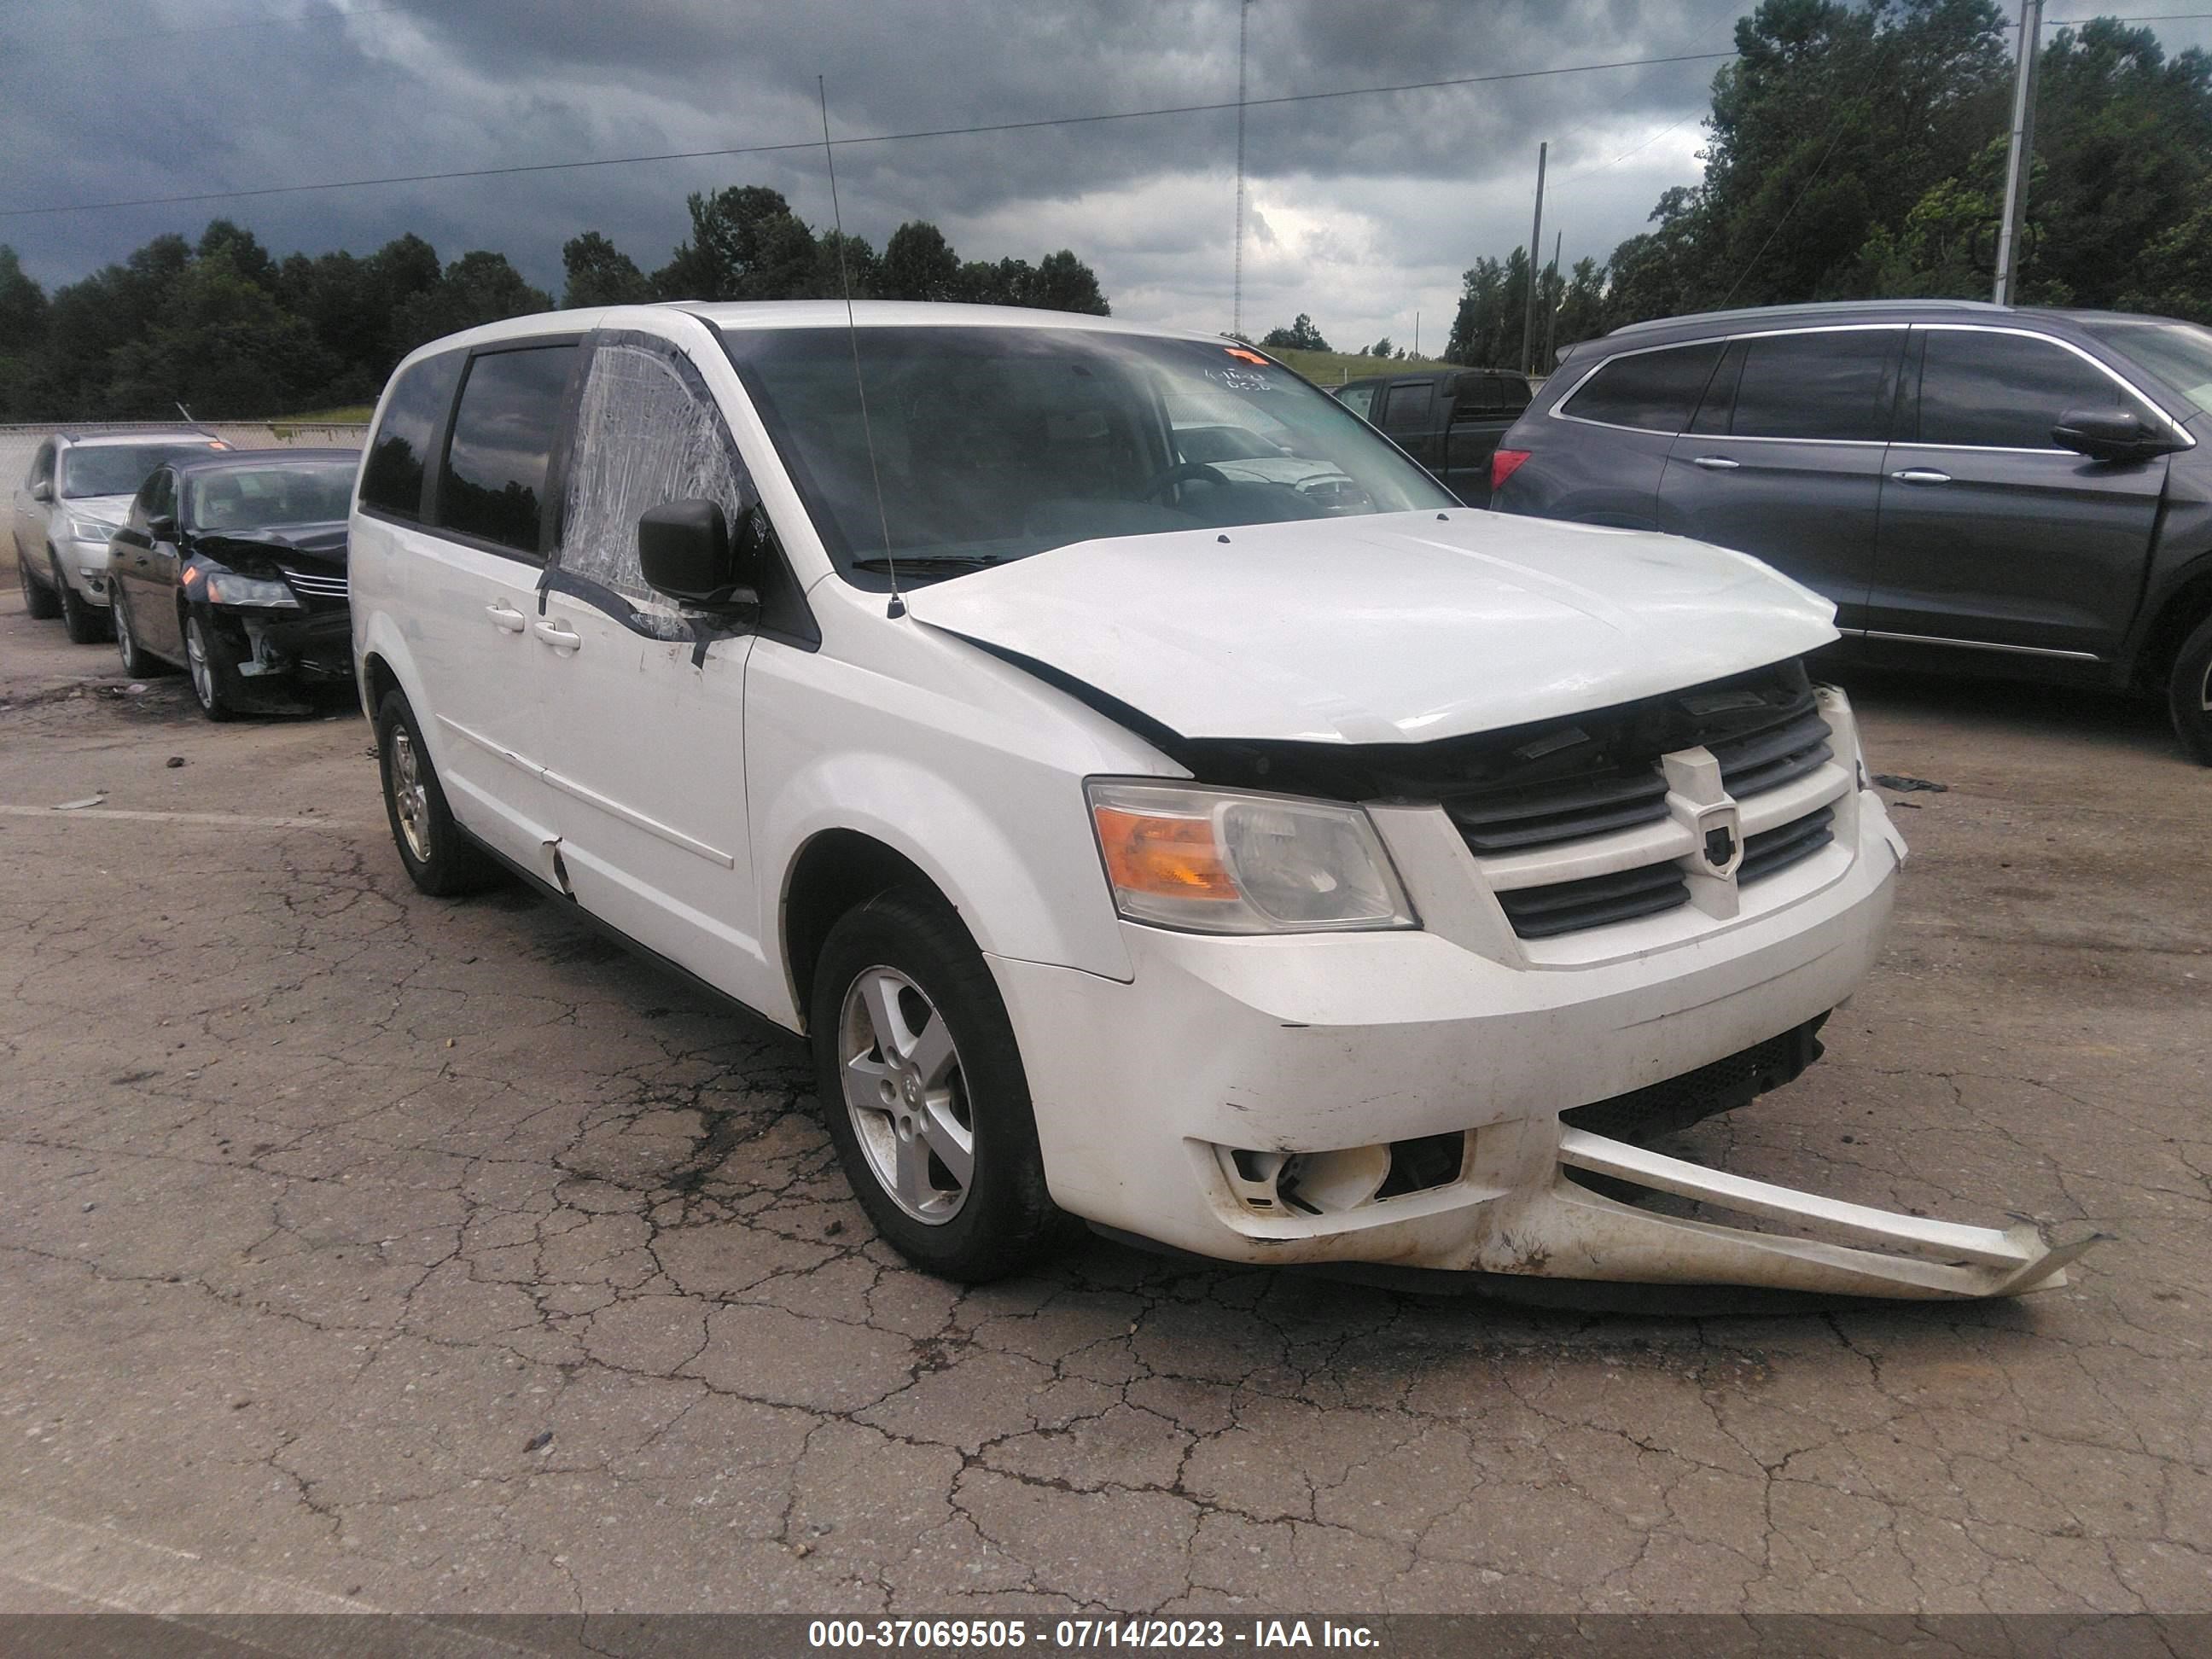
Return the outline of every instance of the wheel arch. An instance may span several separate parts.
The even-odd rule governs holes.
[[[903,886],[921,886],[952,904],[939,883],[915,860],[886,842],[860,830],[842,828],[821,830],[799,848],[783,883],[780,908],[780,939],[799,1030],[808,1029],[815,974],[828,933],[844,915],[882,893]]]
[[[2135,653],[2132,678],[2142,690],[2162,691],[2183,642],[2212,612],[2212,551],[2194,561],[2185,574],[2160,600]]]

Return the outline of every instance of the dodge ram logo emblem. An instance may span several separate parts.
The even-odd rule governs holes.
[[[1697,856],[1705,872],[1712,877],[1725,879],[1731,878],[1741,862],[1743,848],[1740,815],[1734,803],[1725,803],[1700,811],[1694,825],[1698,838]]]

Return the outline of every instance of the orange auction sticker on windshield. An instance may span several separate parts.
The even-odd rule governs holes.
[[[1266,367],[1270,361],[1257,353],[1234,347],[1224,348],[1226,355],[1237,359]]]

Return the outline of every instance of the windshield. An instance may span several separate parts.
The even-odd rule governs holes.
[[[191,478],[186,518],[194,529],[213,532],[330,522],[347,518],[356,467],[351,461],[326,460],[283,464],[258,468],[227,468]]]
[[[885,533],[902,574],[946,575],[1088,539],[1457,506],[1450,494],[1340,405],[1286,369],[1234,343],[1155,338],[1073,329],[922,326],[859,329],[856,340],[866,392],[867,436],[854,384],[854,336],[843,329],[726,331],[725,345],[841,571],[883,574]]]
[[[220,446],[204,439],[191,444],[98,445],[72,446],[63,452],[58,490],[65,499],[133,495],[154,469],[167,461],[204,453]]]
[[[2201,410],[2212,410],[2212,330],[2191,324],[2160,320],[2100,320],[2084,323],[2088,331],[2154,374]]]

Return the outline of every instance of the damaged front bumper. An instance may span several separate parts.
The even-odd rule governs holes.
[[[1857,802],[1850,838],[1791,877],[1748,890],[1736,915],[1635,925],[1636,947],[1540,965],[1513,962],[1432,904],[1422,932],[1248,939],[1204,938],[1130,926],[1130,982],[996,957],[989,959],[1022,1044],[1048,1181],[1056,1202],[1107,1231],[1217,1261],[1425,1273],[1569,1287],[1722,1285],[1821,1296],[1955,1300],[2053,1287],[2094,1234],[2056,1239],[2032,1224],[1995,1230],[1889,1212],[1706,1169],[1623,1140],[1686,1121],[1684,1092],[1724,1109],[1787,1079],[1817,1052],[1818,1021],[1858,988],[1880,951],[1900,847],[1870,793]],[[1387,830],[1401,871],[1433,892],[1455,869],[1447,847],[1426,873],[1408,821]]]
[[[231,694],[246,708],[288,707],[296,701],[296,686],[302,682],[343,680],[353,673],[349,616],[343,605],[306,611],[216,605],[206,608],[237,676]]]

